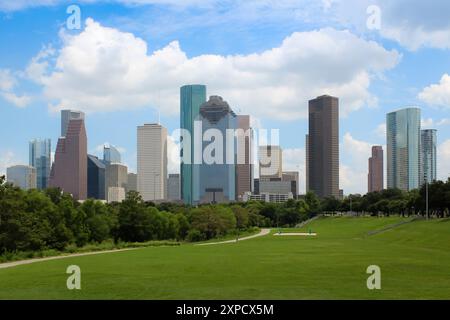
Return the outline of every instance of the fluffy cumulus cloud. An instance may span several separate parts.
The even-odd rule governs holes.
[[[450,21],[447,14],[450,10],[450,2],[446,0],[425,1],[421,0],[334,0],[330,2],[328,13],[337,24],[355,27],[361,32],[378,32],[382,37],[396,41],[410,50],[415,50],[425,47],[444,49],[450,49]],[[380,28],[367,28],[367,21],[373,18],[374,11],[368,11],[368,8],[374,5],[379,8]]]
[[[0,97],[1,97],[8,102],[20,108],[25,107],[31,102],[31,97],[24,95],[19,95],[14,92],[16,88],[18,83],[17,78],[9,69],[0,69]]]
[[[345,194],[357,193],[364,194],[367,192],[367,188],[368,160],[371,155],[371,149],[374,144],[354,138],[348,131],[344,136],[341,145],[340,155],[346,155],[341,159],[340,174],[340,187],[344,190]],[[385,145],[382,149],[386,150]]]
[[[369,92],[371,78],[397,65],[400,55],[395,51],[389,51],[374,42],[364,40],[347,31],[339,31],[332,29],[295,33],[285,39],[280,46],[260,53],[224,56],[207,54],[189,58],[176,40],[158,51],[148,53],[146,42],[132,34],[103,26],[89,18],[86,22],[86,28],[78,35],[61,34],[64,44],[57,52],[41,54],[30,63],[28,74],[37,82],[43,85],[46,97],[52,102],[52,108],[58,110],[63,107],[81,109],[87,112],[101,112],[144,107],[157,107],[164,115],[176,115],[179,111],[179,86],[190,83],[206,83],[210,94],[221,94],[231,105],[255,116],[263,118],[293,119],[305,117],[308,99],[326,93],[340,97],[343,115],[377,101]]]
[[[283,171],[292,171],[299,172],[299,190],[300,194],[305,193],[306,189],[305,183],[306,175],[305,149],[301,148],[294,148],[290,149],[283,149]]]
[[[440,180],[446,181],[450,176],[450,140],[446,140],[438,146],[437,151],[437,178]]]
[[[14,161],[15,157],[14,153],[11,151],[3,151],[5,152],[0,152],[0,176],[2,175],[6,175],[6,171],[7,167],[14,165]]]
[[[427,104],[441,107],[450,109],[450,75],[444,74],[438,84],[433,84],[423,89],[419,94],[419,99],[427,103]]]

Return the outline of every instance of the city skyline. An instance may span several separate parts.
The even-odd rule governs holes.
[[[208,95],[223,95],[238,113],[251,115],[253,127],[281,128],[280,143],[283,147],[286,170],[299,170],[301,179],[299,189],[305,193],[305,142],[299,135],[307,132],[307,100],[321,94],[340,96],[342,108],[339,137],[340,151],[340,187],[347,193],[365,193],[367,186],[367,162],[372,145],[385,146],[385,113],[409,106],[419,106],[422,111],[422,129],[437,129],[437,179],[445,179],[450,173],[450,136],[447,92],[450,66],[447,40],[413,34],[409,43],[404,36],[397,38],[385,30],[365,30],[366,4],[360,1],[351,10],[361,16],[358,21],[350,20],[350,26],[328,18],[343,14],[342,4],[333,2],[328,8],[316,3],[311,9],[300,2],[277,8],[279,27],[267,26],[266,32],[259,32],[256,21],[247,21],[248,17],[236,16],[236,23],[245,30],[252,41],[245,41],[241,33],[230,30],[224,35],[219,22],[196,21],[194,25],[162,31],[156,25],[146,33],[145,17],[173,17],[179,12],[163,2],[154,5],[130,7],[119,4],[112,5],[95,3],[81,5],[82,21],[80,30],[65,30],[67,37],[60,38],[60,31],[67,17],[65,5],[56,1],[54,6],[39,7],[42,18],[37,21],[31,12],[18,6],[13,10],[0,5],[0,14],[9,18],[1,21],[1,35],[10,45],[8,52],[2,52],[0,70],[2,115],[6,120],[2,130],[13,132],[20,118],[21,130],[0,142],[0,173],[5,173],[8,166],[28,163],[27,141],[34,139],[50,139],[55,143],[59,137],[58,118],[60,109],[72,108],[87,112],[86,129],[91,133],[87,153],[101,157],[102,146],[109,142],[121,150],[123,163],[136,173],[136,148],[134,128],[144,122],[157,122],[158,116],[170,132],[179,127],[179,86],[188,83],[203,83],[208,85]],[[142,100],[136,99],[114,70],[110,74],[101,66],[103,43],[82,47],[98,34],[113,45],[106,50],[119,60],[128,52],[136,53],[136,59],[125,59],[124,70],[141,70],[149,75],[139,79],[132,71],[130,80]],[[437,25],[429,23],[443,18],[438,14],[421,16],[417,13],[415,25],[436,31]],[[393,30],[400,12],[380,4],[387,20],[383,25]],[[189,4],[185,8],[196,8],[207,17],[231,13],[231,7],[218,13]],[[30,28],[45,31],[30,38],[27,31],[14,27],[28,20]],[[96,58],[79,62],[72,52],[81,48]],[[116,23],[119,16],[139,17],[140,24]],[[53,60],[58,60],[65,65],[73,65],[75,70],[56,70]],[[332,45],[342,52],[336,60],[326,45]],[[82,65],[88,72],[83,82],[76,76]],[[314,20],[311,24],[294,14],[301,11]],[[105,76],[109,79],[108,86],[95,88],[90,84],[101,83]],[[179,171],[169,156],[169,173]],[[252,4],[247,10],[261,13],[262,8]],[[173,141],[168,141],[169,154],[174,150]],[[191,65],[195,72],[187,72],[186,65]],[[28,39],[26,48],[18,42]],[[114,6],[117,16],[112,18],[111,11]],[[10,38],[8,31],[13,31],[16,39]],[[187,10],[180,12],[188,18]],[[141,44],[148,47],[143,52]],[[320,71],[321,64],[327,72]],[[280,52],[278,57],[271,52]]]

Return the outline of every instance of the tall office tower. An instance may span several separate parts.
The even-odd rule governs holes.
[[[33,189],[37,187],[36,184],[36,170],[34,167],[23,165],[15,165],[7,168],[7,182],[11,183],[15,186],[25,190]]]
[[[327,197],[332,196],[339,199],[339,98],[324,95],[309,101],[309,123],[308,146],[308,184],[309,190],[314,192],[320,197]]]
[[[68,110],[62,110],[61,113],[61,136],[64,137],[66,136],[66,133],[69,126],[70,121],[73,120],[85,120],[85,115],[84,113],[80,111]]]
[[[105,187],[105,164],[100,160],[96,157],[92,155],[88,155],[87,160],[88,179],[87,182],[87,197],[93,199],[106,200]]]
[[[267,146],[259,146],[259,177],[260,181],[268,181],[272,179],[277,179],[281,180],[283,171],[282,170],[282,149],[278,146]]]
[[[250,125],[250,115],[237,115],[237,152],[236,175],[236,196],[238,201],[242,201],[245,193],[253,191],[252,184],[253,186],[253,159],[252,155],[253,149],[253,131]]]
[[[387,188],[397,188],[406,191],[412,190],[419,187],[420,179],[419,175],[420,169],[420,140],[421,112],[419,108],[408,108],[392,112],[387,114]]]
[[[129,191],[137,191],[137,174],[133,173],[128,173],[128,181],[126,190],[127,194]]]
[[[67,193],[71,193],[75,200],[85,200],[87,197],[87,138],[85,129],[84,120],[80,119],[78,120],[70,120],[67,130],[66,135],[59,138],[56,149],[54,162],[51,170],[49,183],[50,187],[58,187]]]
[[[305,157],[306,155],[305,162],[305,185],[306,193],[310,192],[309,191],[309,136],[310,135],[306,134],[305,141]]]
[[[107,146],[105,144],[103,154],[103,159],[105,163],[121,163],[121,155],[117,148],[111,145]]]
[[[291,191],[295,199],[296,198],[297,198],[299,194],[299,172],[295,171],[287,171],[282,173],[282,181],[289,181],[291,184]]]
[[[372,146],[372,156],[369,158],[368,163],[369,170],[368,177],[368,191],[369,193],[378,191],[382,191],[384,188],[384,168],[383,151],[382,146]]]
[[[124,165],[117,163],[112,163],[110,164],[106,164],[105,177],[105,193],[107,196],[107,200],[110,201],[109,196],[109,188],[122,188],[124,193],[127,187],[128,179],[128,168]]]
[[[206,102],[206,86],[202,85],[187,85],[180,88],[180,128],[186,130],[190,133],[191,137],[190,143],[186,143],[186,147],[189,147],[190,150],[183,150],[183,142],[181,145],[181,156],[187,152],[187,157],[190,153],[190,163],[185,163],[181,162],[180,166],[181,188],[181,197],[185,204],[193,204],[194,194],[198,194],[198,171],[199,164],[194,165],[194,121],[198,118],[201,105]],[[194,176],[196,175],[197,179],[194,183]]]
[[[210,133],[209,141],[203,141],[202,146],[204,159],[199,169],[199,190],[198,197],[194,193],[194,203],[226,203],[232,201],[236,201],[236,142],[231,149],[229,143],[234,141],[227,141],[227,129],[237,130],[237,117],[228,104],[228,103],[218,96],[211,96],[209,100],[200,106],[200,112],[199,119],[201,122],[204,140]],[[233,134],[232,138],[235,139]]]
[[[50,173],[51,163],[51,143],[50,139],[46,139],[42,140],[36,139],[29,142],[29,165],[36,169],[36,185],[38,189],[42,190],[48,188],[48,181]]]
[[[143,126],[139,126],[137,132],[137,174],[138,190],[145,201],[162,200],[167,199],[167,166],[168,162],[167,151],[167,129],[158,124],[144,124]]]
[[[167,186],[168,190],[168,199],[172,201],[176,201],[181,200],[180,183],[180,175],[178,174],[169,174]]]
[[[431,183],[437,179],[437,130],[433,129],[429,129],[425,130],[421,130],[421,150],[420,185],[427,183],[425,182]]]

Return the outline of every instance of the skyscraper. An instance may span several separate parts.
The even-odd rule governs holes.
[[[109,196],[109,188],[122,188],[124,195],[126,190],[128,181],[128,168],[124,165],[117,163],[106,164],[105,177],[105,193],[107,196],[107,200],[110,201]],[[113,201],[118,201],[117,199]]]
[[[258,152],[259,150],[259,177],[260,181],[275,179],[281,180],[283,172],[282,169],[282,150],[280,146],[270,145],[266,146],[260,146]]]
[[[181,197],[185,204],[193,204],[194,194],[198,194],[198,181],[194,181],[194,176],[198,177],[198,173],[194,175],[194,171],[198,171],[199,164],[194,165],[194,143],[195,139],[194,132],[194,121],[198,118],[201,105],[206,102],[206,86],[202,85],[187,85],[180,88],[180,128],[188,131],[191,137],[190,143],[188,143],[190,150],[185,150],[181,149],[181,156],[187,152],[190,154],[190,163],[185,163],[181,162],[180,166],[181,186]]]
[[[237,153],[236,176],[236,192],[237,200],[242,201],[243,197],[246,192],[253,192],[253,159],[252,155],[253,149],[253,131],[250,125],[250,116],[246,115],[238,115],[237,118],[238,133],[237,140]]]
[[[80,111],[68,110],[62,110],[61,113],[61,136],[65,138],[67,130],[68,129],[69,123],[72,120],[85,120],[85,115],[84,113]]]
[[[103,200],[106,200],[105,187],[105,164],[96,157],[92,155],[88,155],[87,162],[88,175],[88,179],[87,194],[88,198]]]
[[[369,159],[368,164],[369,162],[368,185],[368,192],[382,191],[384,188],[384,168],[383,151],[382,146],[372,146],[372,155]]]
[[[420,140],[421,112],[419,108],[408,108],[392,112],[387,114],[387,188],[397,188],[406,191],[418,188],[420,181],[419,173],[420,171]]]
[[[167,151],[167,129],[158,124],[146,124],[138,127],[137,134],[137,176],[138,190],[145,201],[159,200],[163,200],[167,198],[167,166],[168,162]]]
[[[306,193],[310,192],[309,191],[309,136],[310,135],[306,134],[305,139],[305,179],[305,185]]]
[[[36,185],[38,189],[42,190],[48,188],[48,181],[50,173],[51,163],[51,143],[50,139],[46,139],[42,140],[36,139],[29,142],[29,165],[36,169]]]
[[[218,96],[211,96],[209,100],[200,106],[200,114],[198,118],[201,122],[203,137],[205,138],[207,132],[211,134],[220,132],[220,136],[211,136],[209,141],[202,141],[202,150],[205,158],[199,168],[199,193],[194,195],[194,203],[225,203],[236,200],[236,166],[235,162],[236,154],[236,143],[231,149],[226,141],[227,133],[227,129],[237,130],[237,119],[235,114],[230,107],[228,103]],[[222,139],[221,144],[219,139]],[[229,160],[232,159],[232,164]]]
[[[425,130],[421,130],[421,158],[420,185],[427,183],[425,182],[431,183],[437,179],[437,130],[433,129],[429,129]]]
[[[130,191],[137,191],[137,174],[133,173],[128,173],[128,179],[126,191],[127,193]]]
[[[289,181],[291,184],[291,191],[295,199],[296,198],[297,198],[299,194],[299,172],[297,171],[285,171],[287,172],[283,172],[282,181]]]
[[[178,174],[169,174],[167,187],[168,189],[168,200],[174,201],[181,200],[180,187],[180,175]]]
[[[60,137],[57,144],[55,155],[55,159],[51,170],[49,183],[50,187],[60,187],[64,192],[71,193],[76,200],[85,200],[87,197],[87,138],[85,129],[84,120],[79,119],[77,120],[70,120],[65,136]]]
[[[107,146],[105,144],[104,148],[103,157],[104,162],[109,163],[121,163],[121,155],[117,148],[111,145]]]
[[[339,99],[325,95],[309,101],[309,128],[307,152],[308,156],[307,163],[308,172],[307,185],[309,191],[313,191],[320,197],[327,197],[332,196],[338,199],[339,195]]]
[[[23,165],[15,165],[7,168],[7,181],[15,186],[25,190],[36,188],[36,171],[34,167]]]

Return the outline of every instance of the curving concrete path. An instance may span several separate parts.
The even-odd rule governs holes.
[[[196,246],[200,246],[215,245],[220,244],[235,243],[238,241],[243,241],[267,235],[270,233],[271,229],[261,229],[260,233],[253,235],[237,239],[227,240],[228,241],[214,242],[206,243],[196,244]]]
[[[4,269],[14,267],[16,266],[29,264],[39,262],[54,260],[62,259],[67,258],[84,256],[100,254],[126,251],[140,249],[138,248],[126,248],[124,249],[120,249],[101,251],[96,251],[83,253],[79,253],[64,255],[55,256],[42,258],[36,258],[32,259],[15,261],[11,262],[3,263],[0,264],[0,269]]]
[[[10,262],[4,263],[0,263],[0,269],[4,269],[13,267],[23,265],[46,261],[62,259],[74,257],[78,257],[92,255],[110,253],[126,251],[140,249],[138,248],[124,248],[126,249],[121,249],[101,251],[88,252],[84,253],[79,253],[49,257],[24,260]],[[270,233],[270,229],[263,229],[257,234],[237,239],[238,241],[242,241],[250,239],[267,235]],[[197,246],[214,245],[218,244],[235,243],[236,239],[231,240],[219,242],[196,244]]]

